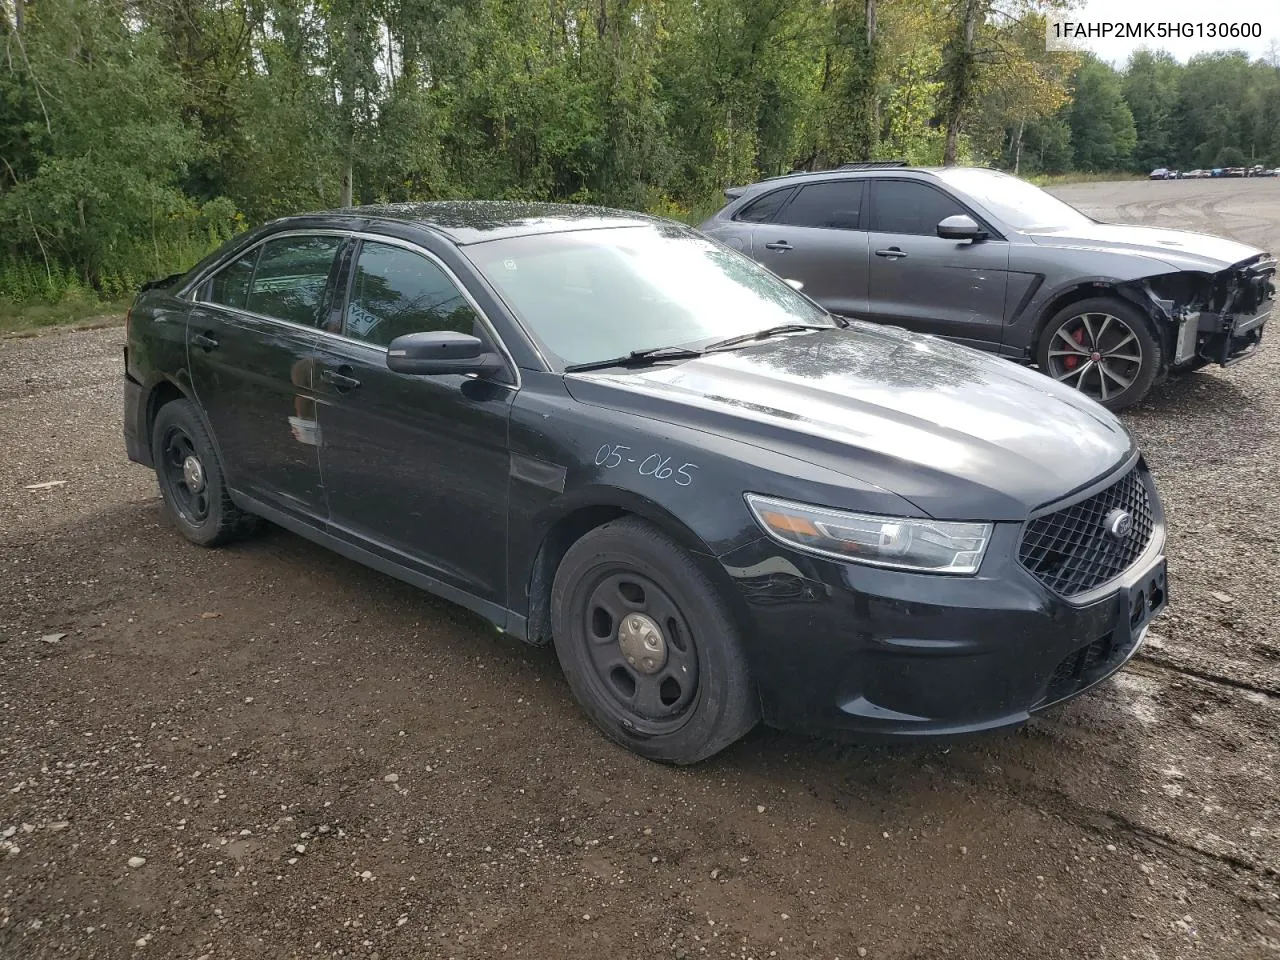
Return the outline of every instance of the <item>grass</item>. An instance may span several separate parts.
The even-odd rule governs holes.
[[[1045,174],[1035,175],[1025,178],[1040,187],[1065,185],[1069,184],[1145,180],[1145,175],[1128,171],[1112,171],[1095,173],[1077,172],[1051,175]]]
[[[91,296],[65,298],[57,303],[30,303],[16,304],[0,299],[0,336],[30,335],[51,327],[68,327],[74,329],[103,325],[121,320],[132,299],[101,301]]]

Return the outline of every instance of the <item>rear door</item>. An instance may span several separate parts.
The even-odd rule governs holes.
[[[346,241],[341,235],[308,233],[278,236],[259,244],[199,286],[187,325],[189,367],[195,395],[209,423],[230,486],[277,510],[312,521],[323,521],[327,511],[319,469],[313,376],[319,324],[327,309],[341,249]]]
[[[862,223],[865,194],[865,179],[836,179],[806,184],[796,189],[768,223],[757,224],[752,231],[752,252],[755,259],[783,278],[802,281],[804,293],[835,313],[848,316],[863,316],[868,304],[867,268],[868,238]]]
[[[506,534],[509,464],[507,428],[516,386],[512,376],[488,380],[463,375],[415,376],[393,372],[386,367],[387,345],[403,333],[449,330],[473,334],[495,346],[496,338],[470,298],[440,260],[415,245],[389,239],[364,239],[355,253],[341,336],[323,336],[318,363],[318,418],[324,441],[320,456],[331,514],[330,532],[437,581],[503,607],[506,603]]]
[[[988,347],[1002,343],[1010,244],[996,236],[980,241],[944,240],[936,235],[939,221],[960,213],[980,219],[949,193],[924,181],[899,179],[877,179],[872,184],[868,318]]]

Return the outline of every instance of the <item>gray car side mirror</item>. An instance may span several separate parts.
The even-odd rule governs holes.
[[[985,239],[988,235],[974,219],[966,214],[956,214],[943,219],[937,226],[937,235],[944,239],[962,241],[976,241]]]

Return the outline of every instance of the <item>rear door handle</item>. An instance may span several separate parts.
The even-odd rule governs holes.
[[[349,365],[342,365],[335,369],[324,369],[321,373],[321,380],[332,386],[339,392],[345,392],[357,388],[361,385],[361,381],[349,375],[353,371]]]
[[[789,251],[795,249],[786,240],[764,244],[766,249],[776,251]]]
[[[219,345],[218,341],[208,333],[197,333],[191,337],[191,343],[196,346],[201,348],[207,352],[216,349]]]
[[[875,251],[876,256],[894,259],[899,259],[906,258],[907,254],[898,247],[894,246],[886,249],[880,249]]]

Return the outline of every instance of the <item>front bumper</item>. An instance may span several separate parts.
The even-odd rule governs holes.
[[[764,538],[720,559],[745,607],[753,673],[760,690],[764,718],[771,726],[869,741],[958,736],[1022,724],[1035,712],[1078,695],[1112,674],[1132,657],[1144,639],[1148,624],[1167,604],[1163,522],[1158,523],[1146,551],[1119,577],[1078,605],[1054,595],[1016,561],[1019,524],[998,525],[979,577],[952,577],[906,573],[813,558]]]
[[[1237,266],[1214,277],[1215,291],[1211,297],[1215,308],[1184,312],[1181,316],[1175,340],[1173,363],[1177,366],[1198,359],[1226,367],[1247,358],[1257,351],[1274,303],[1276,260],[1261,256],[1252,262]]]

